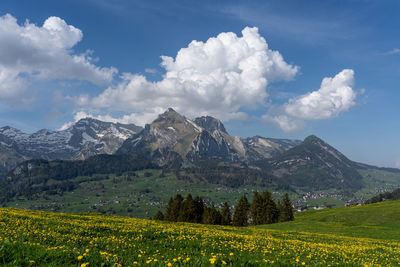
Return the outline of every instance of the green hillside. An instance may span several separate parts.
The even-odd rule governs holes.
[[[233,206],[244,193],[251,199],[253,190],[262,191],[266,189],[273,192],[274,198],[280,199],[284,193],[288,192],[293,202],[298,206],[309,205],[313,206],[326,204],[338,206],[343,206],[345,202],[351,200],[355,202],[366,200],[384,191],[391,191],[399,186],[400,174],[381,170],[360,170],[366,187],[352,194],[338,190],[304,191],[298,188],[290,187],[282,180],[256,170],[219,165],[202,168],[189,168],[178,171],[174,170],[149,169],[135,170],[136,166],[131,164],[127,160],[125,165],[120,162],[118,172],[112,169],[105,164],[98,164],[95,160],[100,160],[104,157],[107,163],[110,163],[109,156],[98,156],[92,158],[93,164],[79,169],[78,177],[75,172],[68,176],[66,171],[63,178],[47,172],[52,169],[46,168],[47,161],[29,161],[41,163],[44,167],[38,170],[37,174],[13,177],[11,181],[7,180],[0,181],[0,198],[4,207],[26,208],[51,211],[81,213],[101,213],[114,214],[139,218],[148,218],[152,216],[159,210],[164,210],[169,197],[179,194],[185,196],[189,193],[200,196],[208,203],[212,202],[218,206],[225,202]],[[82,162],[65,162],[71,165]],[[74,170],[68,164],[65,169]],[[50,162],[55,165],[60,162]],[[96,169],[102,167],[100,171]]]
[[[262,226],[262,228],[275,229],[288,231],[300,231],[349,236],[389,240],[400,240],[400,201],[387,201],[384,202],[359,206],[335,208],[318,211],[312,210],[296,214],[296,220],[293,222]]]
[[[357,207],[332,209],[297,214],[295,221],[272,225],[237,228],[230,226],[215,226],[185,223],[173,223],[95,214],[86,214],[80,215],[34,211],[17,209],[0,209],[0,258],[3,266],[133,266],[137,265],[162,266],[256,266],[264,265],[271,266],[396,266],[400,264],[400,244],[399,239],[400,201],[394,201]]]

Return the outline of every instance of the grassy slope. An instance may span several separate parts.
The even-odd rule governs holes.
[[[294,222],[276,224],[272,225],[261,226],[261,228],[276,229],[283,230],[311,232],[329,234],[380,239],[391,240],[400,240],[400,201],[389,201],[379,203],[361,206],[336,208],[318,211],[312,210],[296,214],[296,218]]]
[[[127,266],[149,264],[153,266],[165,266],[169,263],[173,266],[210,266],[214,264],[220,266],[225,263],[229,266],[258,266],[262,263],[274,266],[324,265],[369,266],[377,265],[392,266],[400,264],[400,246],[399,240],[400,201],[394,201],[353,208],[342,208],[298,214],[295,221],[291,222],[265,226],[239,228],[181,223],[158,222],[146,220],[100,215],[77,215],[7,209],[0,209],[0,259],[4,265],[17,266],[34,266],[38,265],[57,266],[78,266],[83,263],[88,263],[92,266],[114,266],[118,263]]]
[[[396,173],[383,170],[371,169],[363,169],[358,171],[363,177],[365,183],[365,187],[354,194],[359,197],[363,197],[364,199],[368,199],[379,194],[383,192],[392,191],[400,187],[400,173]]]

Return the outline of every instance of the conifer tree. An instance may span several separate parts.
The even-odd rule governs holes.
[[[232,220],[231,218],[231,214],[229,206],[227,202],[226,201],[223,205],[221,212],[221,224],[224,225],[230,225]]]
[[[286,193],[283,198],[280,207],[280,214],[279,221],[283,222],[286,221],[293,221],[294,219],[293,209],[292,204],[287,193]]]
[[[201,223],[204,211],[204,203],[202,199],[198,196],[194,199],[195,213],[195,222],[197,223]]]
[[[165,220],[169,221],[173,221],[173,198],[171,197],[168,202],[165,214]]]
[[[211,207],[205,207],[204,210],[203,219],[203,223],[206,224],[216,225],[221,224],[221,216],[220,212],[216,209],[214,205],[209,206]]]
[[[164,216],[162,212],[159,210],[154,217],[154,220],[164,220]]]
[[[250,208],[251,216],[253,220],[253,224],[257,225],[265,223],[264,222],[264,216],[265,210],[264,212],[265,207],[263,199],[260,194],[256,191],[253,194],[253,201]]]
[[[182,205],[178,219],[178,221],[187,222],[196,222],[196,214],[195,203],[191,194],[188,194],[185,200]]]
[[[263,224],[269,224],[278,222],[279,216],[279,210],[276,205],[269,191],[265,190],[262,194],[261,197],[263,201],[264,206],[262,210],[262,216],[261,214]]]
[[[235,210],[232,223],[235,226],[245,226],[248,224],[248,220],[249,204],[247,199],[246,196],[242,196],[244,197],[241,197]]]
[[[178,221],[179,216],[182,208],[182,203],[183,199],[181,195],[179,194],[177,194],[174,199],[171,198],[168,203],[167,209],[166,212],[166,217],[165,215],[166,220],[170,221],[174,221],[174,222]]]

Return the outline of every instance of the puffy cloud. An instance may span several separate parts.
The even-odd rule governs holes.
[[[18,71],[17,71],[10,69],[4,68],[4,67],[0,65],[0,99],[11,100],[15,98],[21,94],[26,85],[26,81],[18,76]]]
[[[165,111],[165,110],[158,108],[154,108],[153,112],[141,113],[127,114],[122,116],[118,118],[113,117],[107,114],[105,115],[94,115],[93,113],[82,111],[76,112],[74,116],[74,121],[65,123],[57,130],[63,130],[67,129],[80,120],[84,118],[91,118],[96,119],[101,121],[117,123],[130,124],[132,123],[139,126],[143,126],[147,123],[153,120],[161,113]]]
[[[230,119],[247,117],[239,109],[245,107],[251,108],[264,103],[268,95],[267,88],[269,82],[292,80],[298,71],[298,67],[285,62],[281,54],[270,49],[265,39],[259,35],[257,28],[251,28],[245,27],[240,37],[231,32],[221,33],[216,37],[210,38],[205,42],[193,41],[186,47],[179,50],[175,58],[162,56],[161,66],[166,70],[162,80],[153,83],[140,74],[124,74],[121,81],[118,85],[107,88],[103,93],[93,98],[83,95],[75,98],[76,104],[81,108],[93,108],[129,112],[131,117],[138,116],[142,118],[155,118],[159,111],[171,107],[190,117],[208,114],[213,115],[225,120]]]
[[[305,120],[319,120],[332,118],[338,116],[340,113],[348,110],[355,105],[355,100],[357,96],[357,92],[353,90],[354,78],[354,71],[350,69],[345,69],[332,78],[324,78],[321,84],[320,89],[296,98],[291,98],[288,102],[278,109],[263,116],[265,120],[274,122],[280,126],[285,132],[292,132],[302,128]],[[273,115],[269,114],[271,113],[276,113]]]
[[[81,55],[73,54],[72,48],[82,40],[83,35],[81,31],[73,26],[69,25],[63,20],[57,17],[49,17],[42,26],[37,26],[27,21],[22,25],[18,24],[16,18],[9,14],[0,17],[0,99],[7,99],[18,96],[21,91],[25,88],[28,82],[28,78],[43,79],[75,79],[86,80],[96,84],[106,84],[113,80],[113,75],[118,71],[114,68],[102,68],[93,64],[90,56],[90,52]]]

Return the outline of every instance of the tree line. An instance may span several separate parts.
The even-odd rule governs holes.
[[[154,217],[155,220],[162,220],[174,222],[186,222],[219,225],[248,226],[248,224],[261,225],[294,220],[293,209],[289,196],[286,193],[283,198],[276,203],[273,199],[271,193],[267,190],[260,194],[256,190],[253,195],[253,202],[250,204],[246,196],[242,196],[239,200],[233,212],[226,201],[220,210],[213,205],[206,205],[202,198],[198,196],[194,198],[189,193],[185,200],[179,193],[174,197],[169,199],[165,214],[159,210]]]
[[[365,202],[365,204],[370,204],[380,202],[387,200],[399,200],[400,198],[400,188],[397,189],[391,192],[388,192],[382,193],[378,195],[373,197]]]

